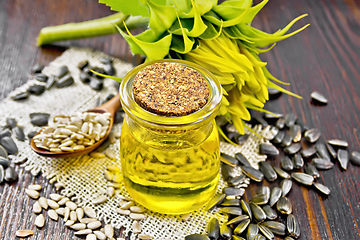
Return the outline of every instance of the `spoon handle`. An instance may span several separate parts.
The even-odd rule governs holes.
[[[115,96],[107,102],[102,105],[95,108],[93,109],[96,110],[105,110],[110,113],[114,116],[114,115],[118,110],[121,106],[121,104],[119,94],[118,94]]]

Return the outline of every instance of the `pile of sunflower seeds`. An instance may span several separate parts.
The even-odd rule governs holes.
[[[34,203],[32,209],[37,216],[34,223],[37,228],[41,229],[45,224],[45,218],[42,211],[47,211],[47,216],[54,221],[58,221],[59,217],[63,217],[66,226],[76,231],[74,234],[77,236],[86,236],[86,240],[94,240],[98,239],[103,240],[107,239],[110,240],[119,240],[130,239],[130,235],[133,233],[137,235],[139,239],[146,240],[153,239],[152,236],[141,234],[141,224],[138,222],[146,218],[144,208],[140,206],[136,206],[133,199],[122,196],[120,196],[119,206],[120,205],[119,211],[129,211],[129,217],[134,220],[132,227],[132,231],[129,231],[128,236],[124,236],[124,228],[117,230],[113,228],[110,224],[104,224],[97,219],[97,215],[94,209],[90,207],[79,207],[75,202],[71,201],[68,197],[55,193],[49,195],[50,198],[40,197],[41,185],[33,184],[35,185],[29,185],[25,191],[28,196],[36,201]],[[33,235],[33,230],[19,230],[16,232],[16,236],[21,237],[27,237]],[[110,166],[106,169],[114,171],[120,170],[115,166]],[[113,193],[108,197],[113,197]]]
[[[272,114],[267,113],[263,116],[252,114],[252,124],[260,124],[273,132],[272,143],[264,143],[259,146],[259,153],[265,155],[271,159],[280,158],[280,168],[268,162],[259,162],[259,170],[252,167],[245,157],[240,152],[233,157],[221,153],[222,169],[222,175],[230,187],[224,189],[224,193],[215,197],[209,202],[207,209],[214,207],[219,207],[219,213],[227,215],[228,219],[221,227],[217,218],[212,218],[208,225],[207,235],[193,234],[186,236],[186,240],[218,239],[257,240],[274,239],[276,235],[283,237],[287,240],[295,239],[300,236],[300,223],[292,213],[292,204],[286,196],[291,190],[293,183],[292,179],[304,186],[312,186],[324,195],[330,195],[330,189],[324,185],[316,181],[320,176],[319,170],[327,170],[333,168],[334,164],[332,161],[337,161],[343,170],[347,170],[349,161],[354,165],[360,166],[360,153],[355,151],[350,154],[347,149],[348,145],[346,141],[338,139],[329,140],[325,143],[318,141],[321,137],[321,132],[315,128],[309,129],[295,114],[291,113],[284,115],[276,113]],[[269,182],[274,182],[279,176],[282,180],[279,185],[271,189],[266,186],[259,187],[256,195],[251,198],[249,202],[239,199],[243,193],[238,190],[234,197],[236,189],[231,188],[234,180],[244,179],[244,176],[238,177],[234,176],[235,168],[240,168],[245,176],[256,182],[262,182],[264,178]],[[219,117],[216,121],[230,140],[241,145],[247,140],[248,135],[242,135],[233,131],[234,127]],[[327,98],[316,92],[311,95],[313,101],[323,104],[327,103]],[[282,93],[275,90],[271,92],[273,98],[279,97]]]
[[[55,74],[49,76],[43,73],[44,65],[40,64],[35,64],[32,68],[29,80],[36,80],[34,84],[24,91],[17,93],[11,97],[14,101],[27,99],[31,94],[39,96],[54,86],[58,88],[62,88],[67,87],[73,84],[74,80],[72,75],[67,66],[63,65],[58,68]],[[110,76],[114,76],[116,72],[111,59],[107,58],[100,58],[100,61],[103,65],[103,67],[91,67],[88,61],[84,61],[79,64],[78,67],[81,71],[79,78],[84,84],[88,84],[93,90],[100,91],[103,87],[103,81],[104,77],[96,74],[90,71],[90,69],[96,72],[101,74],[105,74]]]
[[[62,216],[66,226],[76,231],[74,234],[77,236],[86,236],[86,239],[90,240],[103,239],[115,240],[115,229],[109,224],[104,225],[101,221],[97,220],[97,215],[93,208],[89,207],[81,208],[67,197],[54,193],[50,194],[50,198],[40,197],[41,185],[30,185],[26,190],[26,194],[32,199],[36,200],[33,206],[33,212],[38,215],[35,220],[35,226],[42,228],[45,224],[45,219],[42,210],[47,211],[47,215],[51,220],[56,221]],[[27,237],[34,233],[30,230],[17,230],[16,235],[20,237]],[[122,239],[121,237],[116,239]]]
[[[104,66],[103,68],[99,67],[92,67],[87,60],[83,61],[78,64],[78,68],[79,68],[81,72],[79,78],[80,76],[80,80],[85,84],[88,84],[91,88],[98,91],[102,89],[103,87],[103,81],[104,77],[100,75],[98,75],[95,73],[106,74],[104,75],[114,76],[116,72],[114,66],[113,68],[112,60],[108,58],[100,58],[100,62],[105,65]],[[89,70],[93,70],[95,72],[93,72]]]
[[[18,148],[16,144],[12,138],[13,133],[19,141],[25,141],[25,135],[22,127],[17,125],[17,121],[13,118],[6,118],[6,125],[0,127],[0,184],[5,181],[10,182],[16,181],[18,179],[18,175],[15,170],[14,166],[11,161],[9,157],[15,156],[18,152]]]
[[[52,123],[48,126],[42,129],[40,133],[34,137],[34,142],[37,147],[52,152],[70,152],[83,149],[88,146],[90,146],[105,136],[109,126],[111,114],[109,113],[103,113],[86,112],[82,113],[77,113],[71,116],[63,115],[55,116]]]

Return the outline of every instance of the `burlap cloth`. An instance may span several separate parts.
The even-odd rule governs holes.
[[[92,158],[88,155],[66,159],[42,157],[33,152],[29,145],[29,141],[21,142],[14,138],[19,149],[19,153],[11,158],[13,162],[19,163],[30,173],[36,176],[41,172],[55,187],[61,194],[68,196],[81,206],[91,206],[96,210],[98,218],[110,223],[116,228],[125,227],[127,232],[131,230],[132,221],[129,217],[120,215],[115,211],[118,206],[119,196],[129,196],[123,187],[117,190],[115,196],[111,198],[104,204],[93,206],[92,199],[104,194],[108,181],[102,176],[107,165],[120,165],[119,155],[120,140],[110,146],[116,153],[117,160],[106,158]],[[27,88],[38,81],[31,80],[11,93],[9,97],[3,100],[0,104],[1,113],[0,125],[5,125],[7,117],[16,118],[18,125],[23,126],[26,134],[31,131],[40,129],[31,125],[29,114],[35,112],[43,112],[50,113],[52,117],[59,114],[72,114],[76,112],[81,112],[94,107],[97,98],[105,99],[110,93],[117,94],[112,80],[105,78],[104,89],[100,91],[94,91],[89,86],[82,83],[79,79],[78,63],[83,60],[88,60],[92,66],[102,66],[99,60],[100,57],[110,57],[102,53],[88,49],[70,48],[59,57],[49,64],[42,72],[48,75],[54,74],[59,66],[66,65],[69,69],[75,81],[73,85],[61,89],[54,87],[39,96],[31,95],[27,100],[18,102],[11,100],[10,96]],[[221,222],[227,219],[218,213],[216,208],[206,212],[201,210],[192,213],[190,219],[184,223],[179,216],[175,216],[160,214],[148,211],[146,212],[147,218],[141,221],[142,230],[141,234],[146,234],[152,236],[156,239],[183,239],[186,235],[194,233],[205,233],[208,221],[215,214]],[[257,162],[265,160],[265,156],[258,154],[259,143],[266,142],[271,133],[270,129],[262,129],[258,126],[254,128],[258,135],[245,131],[251,135],[244,145],[239,147],[223,142],[221,144],[221,151],[230,155],[241,152],[247,157],[254,167],[257,167]],[[122,77],[133,67],[129,64],[122,62],[118,59],[111,57],[117,72],[117,76]],[[227,185],[221,178],[217,190],[219,194]],[[121,131],[121,124],[114,125],[114,131]],[[137,238],[134,233],[131,238]]]

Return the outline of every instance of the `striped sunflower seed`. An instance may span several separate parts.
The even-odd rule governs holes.
[[[303,159],[300,154],[296,154],[292,157],[293,163],[295,168],[298,169],[302,168],[304,166],[304,162]]]
[[[225,214],[236,216],[238,216],[242,215],[242,209],[238,207],[223,207],[219,209],[219,212]]]
[[[229,165],[233,167],[241,165],[240,164],[240,162],[235,158],[228,155],[224,153],[221,153],[220,158],[220,160],[224,163]]]
[[[274,210],[268,205],[264,205],[262,208],[266,215],[266,218],[270,220],[275,220],[278,216],[278,215],[275,210]]]
[[[251,165],[246,157],[240,152],[239,152],[235,154],[235,158],[239,161],[240,165],[251,166]]]
[[[288,127],[290,127],[294,125],[297,119],[297,116],[293,113],[289,113],[285,115],[285,125]]]
[[[292,161],[288,156],[284,156],[281,160],[280,164],[283,169],[289,171],[293,170],[294,166]]]
[[[241,215],[239,216],[238,216],[232,219],[225,224],[229,225],[232,224],[236,224],[244,220],[249,219],[249,216],[247,215]]]
[[[215,196],[208,202],[208,203],[205,208],[206,212],[207,211],[211,209],[215,206],[217,206],[221,204],[224,200],[226,196],[226,194],[220,194]]]
[[[273,168],[268,162],[263,161],[259,163],[259,169],[263,174],[266,180],[270,182],[273,181],[275,181],[277,179],[277,175]]]
[[[277,235],[284,236],[286,233],[286,228],[285,224],[282,223],[277,221],[266,221],[261,224],[269,229],[275,234]]]
[[[269,200],[270,196],[270,188],[267,186],[261,186],[257,189],[256,193],[259,194],[265,194]]]
[[[290,146],[285,147],[283,151],[287,154],[290,154],[291,155],[296,153],[300,151],[301,149],[301,144],[299,143],[293,143],[295,144],[291,144]]]
[[[251,179],[257,182],[262,182],[264,178],[264,174],[260,171],[252,167],[246,166],[242,166],[242,170],[246,176],[247,176]]]
[[[207,228],[208,237],[211,239],[218,239],[220,235],[220,227],[218,219],[217,220],[214,216],[209,222]]]
[[[300,226],[299,222],[295,217],[294,215],[290,214],[287,217],[287,222],[286,220],[287,226],[287,230],[290,236],[295,237],[293,238],[298,238],[300,235]]]
[[[315,148],[319,157],[327,160],[330,161],[331,159],[327,149],[326,148],[325,144],[321,143],[319,143],[315,145]]]
[[[292,172],[291,177],[294,179],[298,182],[305,185],[309,185],[309,186],[313,184],[314,178],[310,175],[309,174],[296,172],[297,173],[293,173]]]
[[[310,162],[308,162],[307,164],[306,162],[304,169],[305,173],[306,173],[314,177],[314,178],[318,178],[320,177],[320,173],[319,172],[316,168],[314,164]]]
[[[274,187],[271,191],[270,196],[269,203],[268,203],[270,207],[273,207],[278,201],[282,195],[282,191],[281,188],[277,187]]]
[[[259,230],[258,225],[256,224],[251,223],[248,227],[246,235],[246,238],[249,240],[249,239],[251,240],[258,234]]]
[[[250,223],[250,219],[245,219],[247,220],[244,220],[238,224],[234,230],[234,234],[239,235],[244,232]]]
[[[250,199],[249,203],[254,203],[258,205],[263,205],[268,203],[269,197],[267,194],[258,194],[254,196]]]
[[[360,153],[355,151],[354,150],[351,154],[350,161],[353,165],[355,165],[360,166]]]
[[[274,239],[275,237],[272,231],[265,226],[261,224],[258,224],[259,229],[262,234],[268,239]]]
[[[277,203],[277,207],[276,205],[278,211],[283,214],[291,214],[292,212],[292,205],[288,198],[282,196]]]
[[[337,158],[340,164],[340,166],[343,170],[347,170],[347,168],[349,160],[349,154],[347,150],[339,149],[337,153]]]
[[[279,185],[282,191],[282,196],[286,196],[290,191],[292,187],[292,181],[289,179],[285,179],[281,181],[280,185]]]
[[[266,239],[263,235],[259,234],[258,234],[251,240],[266,240]]]
[[[306,148],[308,149],[304,149],[301,151],[301,155],[305,158],[309,158],[315,155],[317,151],[314,147],[310,146],[312,147]]]
[[[246,201],[242,200],[241,199],[240,204],[242,209],[244,213],[246,213],[249,217],[251,221],[253,216],[252,211],[249,205]]]
[[[320,183],[315,182],[313,185],[314,185],[316,189],[320,191],[322,193],[326,195],[329,195],[330,193],[330,189],[324,185]]]
[[[333,168],[334,164],[330,161],[320,158],[314,158],[312,161],[316,168],[320,170],[327,170]]]
[[[348,147],[348,143],[346,141],[338,139],[331,139],[333,140],[328,140],[327,143],[334,146],[339,147],[347,148]]]
[[[266,219],[266,215],[265,213],[260,206],[254,203],[250,202],[249,204],[253,215],[258,222],[261,222],[265,220]]]
[[[274,146],[271,144],[266,143],[262,143],[261,145],[260,143],[260,148],[259,150],[260,154],[266,155],[269,156],[273,156],[273,157],[278,155],[279,154],[279,150]]]
[[[290,136],[293,138],[293,142],[296,143],[300,141],[301,139],[301,127],[299,125],[295,124],[294,125],[290,127],[289,132]]]
[[[325,144],[328,150],[328,151],[334,160],[335,158],[336,160],[337,154],[333,147],[328,143]]]
[[[281,177],[281,178],[288,179],[290,178],[290,174],[289,174],[280,168],[276,167],[273,167],[273,168],[277,174],[277,175]]]

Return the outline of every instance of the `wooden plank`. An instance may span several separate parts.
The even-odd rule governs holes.
[[[304,13],[309,13],[308,17],[298,22],[292,29],[296,29],[308,23],[310,27],[298,34],[277,44],[275,48],[268,53],[260,55],[262,59],[268,62],[268,68],[274,76],[292,84],[284,87],[302,96],[301,100],[283,94],[279,99],[268,102],[266,108],[275,112],[289,113],[293,112],[309,126],[319,128],[322,133],[321,141],[336,138],[348,140],[350,151],[360,151],[360,64],[360,2],[355,0],[346,0],[314,1],[310,0],[294,1],[279,0],[269,2],[254,20],[253,25],[267,32],[274,32],[283,27],[294,18]],[[53,1],[17,1],[5,0],[0,2],[0,99],[6,97],[8,93],[25,82],[32,66],[38,62],[46,65],[63,52],[65,47],[72,46],[90,47],[131,62],[132,57],[125,41],[118,35],[57,43],[56,46],[36,47],[35,38],[42,27],[72,22],[77,22],[106,16],[113,13],[105,6],[89,0],[67,1],[63,0]],[[333,169],[321,172],[320,181],[332,189],[329,197],[319,196],[315,189],[294,185],[288,197],[293,203],[294,214],[300,221],[302,233],[300,239],[359,239],[360,214],[359,201],[360,169],[349,164],[348,171],[342,171],[337,163]],[[0,239],[15,239],[15,230],[26,228],[36,230],[33,239],[74,239],[73,231],[66,228],[61,220],[54,222],[47,218],[45,227],[38,231],[34,226],[35,214],[30,210],[34,201],[25,196],[25,189],[29,184],[38,183],[44,186],[42,193],[45,197],[56,190],[43,176],[34,177],[18,166],[19,179],[17,183],[0,185]],[[310,93],[315,90],[324,94],[329,100],[328,106],[313,105],[310,100]],[[254,195],[259,184],[253,184],[247,189],[245,199],[249,199]],[[274,183],[264,183],[272,187],[280,183],[279,179]],[[274,163],[278,165],[280,159],[275,159]]]

